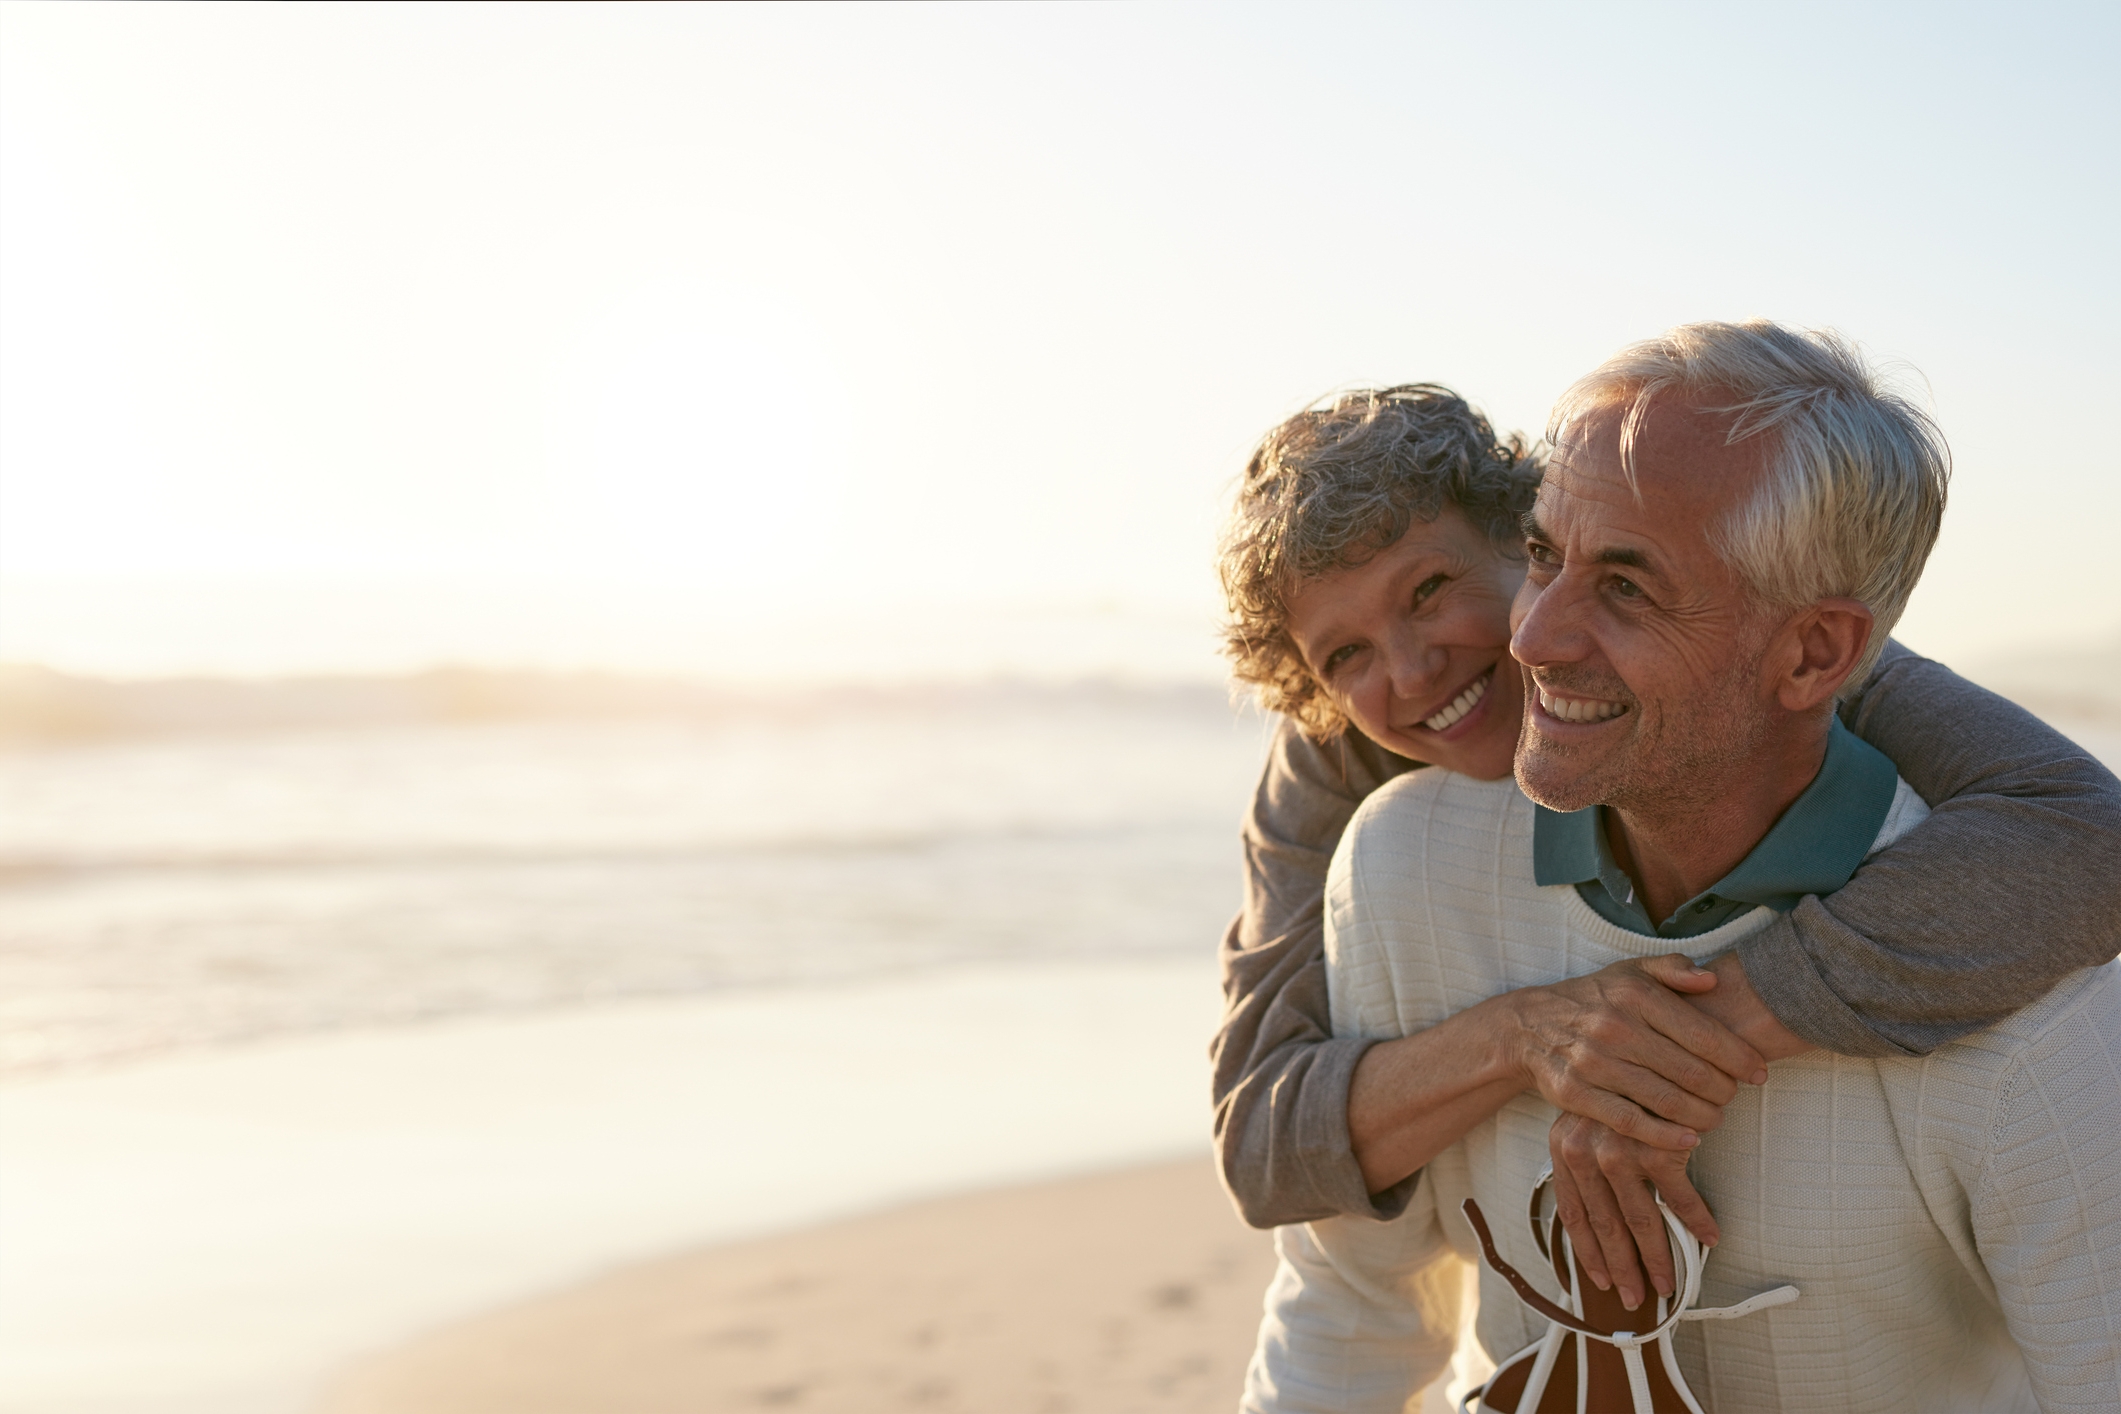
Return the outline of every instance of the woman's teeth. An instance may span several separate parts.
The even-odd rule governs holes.
[[[1539,689],[1538,694],[1541,707],[1551,716],[1566,722],[1595,723],[1616,717],[1627,710],[1624,703],[1589,699],[1557,697],[1549,694],[1545,689]]]
[[[1423,721],[1422,725],[1431,730],[1440,731],[1447,729],[1463,718],[1482,698],[1493,676],[1493,669],[1479,678],[1441,711]]]

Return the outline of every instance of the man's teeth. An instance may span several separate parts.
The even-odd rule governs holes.
[[[1627,708],[1623,703],[1590,699],[1556,697],[1541,688],[1538,693],[1540,704],[1548,714],[1562,721],[1592,723],[1607,720],[1622,714]]]
[[[1483,697],[1492,677],[1492,671],[1477,680],[1441,711],[1423,721],[1423,725],[1429,729],[1439,731],[1447,729],[1463,718]]]

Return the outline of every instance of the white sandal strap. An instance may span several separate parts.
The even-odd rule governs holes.
[[[1784,1285],[1755,1295],[1740,1302],[1726,1307],[1693,1309],[1686,1311],[1680,1319],[1686,1320],[1735,1319],[1759,1310],[1790,1303],[1800,1298],[1800,1290],[1792,1285]]]

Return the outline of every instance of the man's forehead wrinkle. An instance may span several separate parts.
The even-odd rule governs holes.
[[[1761,439],[1730,440],[1730,415],[1681,400],[1676,393],[1655,400],[1655,414],[1646,420],[1632,449],[1635,491],[1669,509],[1687,508],[1707,521],[1720,516],[1749,496],[1766,470],[1766,447]]]
[[[1572,459],[1589,455],[1596,440],[1592,430],[1610,410],[1602,409],[1597,413],[1587,415],[1556,429],[1550,445],[1548,458],[1550,467]]]
[[[1615,399],[1581,410],[1566,423],[1553,429],[1545,486],[1554,480],[1555,476],[1615,454],[1622,479],[1633,489],[1634,477],[1629,457],[1631,420],[1635,410],[1631,404]]]
[[[1664,601],[1673,610],[1709,586],[1700,582],[1701,556],[1712,554],[1699,528],[1716,512],[1702,504],[1702,491],[1715,491],[1715,478],[1684,477],[1667,495],[1658,493],[1659,470],[1655,462],[1648,468],[1651,497],[1640,501],[1620,478],[1613,447],[1609,443],[1605,455],[1586,464],[1551,469],[1526,520],[1536,537],[1562,551],[1566,559],[1587,565],[1606,565],[1636,570],[1661,584],[1666,593],[1682,596]],[[1701,554],[1691,553],[1698,539]]]
[[[1631,470],[1643,451],[1646,442],[1661,445],[1679,442],[1697,450],[1733,448],[1754,438],[1762,429],[1745,420],[1748,403],[1720,401],[1740,397],[1733,389],[1687,389],[1668,384],[1645,390],[1629,403],[1619,432],[1622,455]]]

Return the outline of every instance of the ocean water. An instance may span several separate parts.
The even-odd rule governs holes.
[[[0,1074],[46,1073],[267,1036],[580,1004],[616,998],[800,986],[982,963],[1206,956],[1238,901],[1237,819],[1259,769],[1265,727],[1214,688],[1015,687],[756,697],[726,712],[612,720],[529,720],[154,736],[0,751]]]
[[[1237,820],[1258,773],[1267,727],[1215,687],[1017,686],[819,691],[682,701],[646,715],[176,731],[0,749],[0,1076],[51,1073],[251,1038],[653,996],[827,984],[980,964],[1206,957],[1238,901]],[[2110,720],[2057,720],[2097,757],[2121,763],[2121,737]],[[349,701],[377,695],[372,682],[348,687]]]

